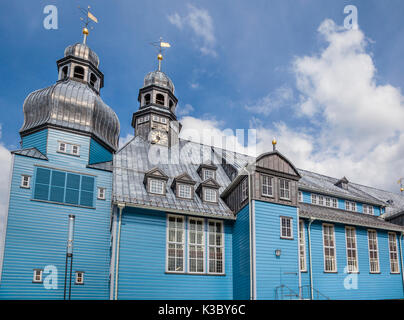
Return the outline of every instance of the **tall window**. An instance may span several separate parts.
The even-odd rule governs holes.
[[[267,175],[261,175],[262,184],[261,193],[264,196],[273,196],[272,178],[273,177],[271,177]]]
[[[313,204],[317,204],[318,202],[317,198],[319,197],[317,195],[312,193],[311,196],[311,203]]]
[[[319,205],[324,206],[324,197],[321,195],[319,195],[318,198],[318,203]]]
[[[84,78],[84,68],[79,66],[76,66],[74,69],[74,76],[75,78],[83,80]]]
[[[161,94],[157,94],[156,97],[156,104],[163,105],[165,104],[165,100],[163,95]]]
[[[96,87],[95,86],[97,82],[97,77],[92,73],[91,72],[90,79],[90,84],[92,87]]]
[[[150,94],[146,94],[144,97],[145,105],[151,104],[150,103],[150,98],[151,100]]]
[[[290,182],[287,180],[283,179],[279,179],[280,187],[280,198],[283,199],[290,199]]]
[[[61,79],[62,80],[66,79],[68,74],[68,66],[66,66],[62,68],[62,72]]]
[[[336,262],[335,241],[334,236],[334,227],[333,225],[323,224],[323,235],[324,257],[324,271],[327,272],[335,272],[337,271]]]
[[[27,175],[22,175],[21,178],[21,182],[20,187],[23,188],[28,188],[29,190],[30,186],[30,181],[31,177]]]
[[[188,256],[189,264],[189,272],[200,272],[200,273],[204,272],[204,254],[205,248],[204,233],[204,226],[203,219],[189,218],[189,229],[188,250],[189,258]]]
[[[338,208],[338,200],[336,198],[332,198],[332,207],[334,208]]]
[[[304,222],[305,221],[301,220],[299,222],[299,246],[300,266],[300,271],[307,271],[306,256],[305,239]]]
[[[224,273],[224,246],[223,223],[219,221],[208,221],[208,244],[209,248],[208,265],[209,266],[208,273]]]
[[[164,194],[165,183],[163,180],[155,179],[151,179],[150,177],[149,182],[149,191],[150,193],[159,194]]]
[[[357,272],[358,270],[357,245],[356,247],[356,232],[354,227],[347,227],[345,228],[346,234],[346,242],[347,258],[347,262],[348,272]]]
[[[288,217],[280,217],[281,231],[281,238],[291,239],[293,238],[292,225],[292,218]]]
[[[388,232],[389,244],[389,249],[390,263],[390,267],[391,273],[399,273],[398,257],[397,246],[397,242],[396,233],[394,233],[390,232],[389,234]]]
[[[247,181],[248,182],[247,178],[244,178],[243,182],[242,180],[241,189],[241,201],[243,201],[247,199],[248,195],[248,185]]]
[[[369,254],[370,272],[373,273],[377,273],[380,271],[379,266],[378,249],[377,232],[374,230],[368,230],[368,240]]]
[[[84,284],[84,272],[80,271],[77,271],[75,272],[76,276],[75,284],[80,285]]]
[[[184,245],[185,241],[184,232],[184,218],[179,216],[168,216],[168,229],[167,260],[167,271],[176,272],[184,272]]]
[[[298,200],[299,202],[303,202],[303,195],[302,191],[299,191],[298,194]]]

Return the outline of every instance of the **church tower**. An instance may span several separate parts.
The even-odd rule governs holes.
[[[152,144],[168,147],[176,143],[181,126],[177,121],[175,111],[177,106],[178,100],[174,94],[175,90],[174,84],[171,80],[165,73],[161,71],[161,64],[163,57],[160,51],[157,57],[158,59],[158,69],[149,73],[145,76],[143,86],[139,91],[138,100],[140,104],[139,110],[133,114],[132,121],[132,126],[135,130],[135,136],[140,136],[147,140]]]
[[[57,61],[58,74],[57,81],[51,86],[30,93],[23,104],[24,122],[20,131],[21,149],[13,151],[13,165],[3,264],[1,272],[0,299],[109,299],[110,233],[111,202],[112,194],[112,166],[113,154],[117,151],[120,127],[117,115],[99,96],[104,83],[104,74],[99,70],[99,57],[85,42],[89,30],[83,28],[84,41],[67,47],[63,58]]]

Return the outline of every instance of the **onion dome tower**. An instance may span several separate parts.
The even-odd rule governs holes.
[[[143,86],[139,91],[138,100],[140,104],[139,110],[133,114],[132,121],[132,125],[135,130],[135,136],[141,136],[152,144],[156,144],[164,146],[169,146],[173,144],[177,141],[181,126],[177,121],[175,111],[178,101],[175,95],[175,88],[173,82],[165,73],[161,71],[161,63],[163,59],[162,52],[162,47],[169,47],[169,44],[161,41],[161,38],[159,43],[160,51],[157,57],[158,61],[158,66],[157,70],[148,73],[144,78]]]
[[[112,153],[117,151],[120,128],[119,120],[115,112],[100,98],[100,91],[104,83],[104,75],[99,69],[99,59],[96,53],[86,45],[87,28],[83,28],[84,39],[83,43],[78,43],[69,46],[65,49],[63,58],[57,61],[58,73],[58,81],[49,87],[32,92],[25,100],[23,107],[24,117],[24,123],[20,131],[21,138],[45,128],[58,128],[76,133],[80,133],[91,136],[95,141]]]

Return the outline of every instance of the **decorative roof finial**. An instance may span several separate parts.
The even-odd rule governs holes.
[[[161,36],[159,40],[160,41],[151,43],[151,44],[159,49],[159,52],[157,56],[158,62],[158,71],[161,71],[161,62],[163,59],[163,54],[162,56],[163,48],[169,48],[172,46],[167,42],[163,42],[163,40]]]
[[[400,183],[400,192],[402,193],[404,190],[403,182],[404,178],[400,178],[397,182],[399,185]]]
[[[82,8],[78,7],[81,12],[86,15],[86,18],[80,17],[80,20],[83,21],[84,25],[82,32],[84,36],[83,39],[83,44],[86,44],[87,37],[89,33],[88,26],[91,21],[88,19],[90,19],[96,23],[98,23],[98,19],[90,12],[90,6],[88,6],[86,10]],[[92,29],[93,29],[93,27],[89,28]]]
[[[273,151],[276,151],[276,146],[277,142],[275,138],[275,136],[272,141],[273,149]]]

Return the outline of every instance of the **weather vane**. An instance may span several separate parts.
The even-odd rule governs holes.
[[[87,37],[89,33],[88,26],[91,21],[98,23],[98,19],[90,12],[90,6],[88,6],[87,9],[88,10],[78,7],[81,12],[86,16],[85,18],[81,17],[80,18],[81,21],[83,21],[84,25],[83,31],[82,32],[84,36],[83,40],[83,44],[86,44]],[[90,28],[93,29],[93,27]]]
[[[157,58],[159,62],[158,63],[158,71],[161,71],[161,62],[163,59],[163,55],[162,55],[164,48],[169,48],[172,46],[167,42],[163,42],[163,40],[161,36],[158,42],[152,42],[151,45],[152,45],[157,48],[158,48],[159,52]]]

